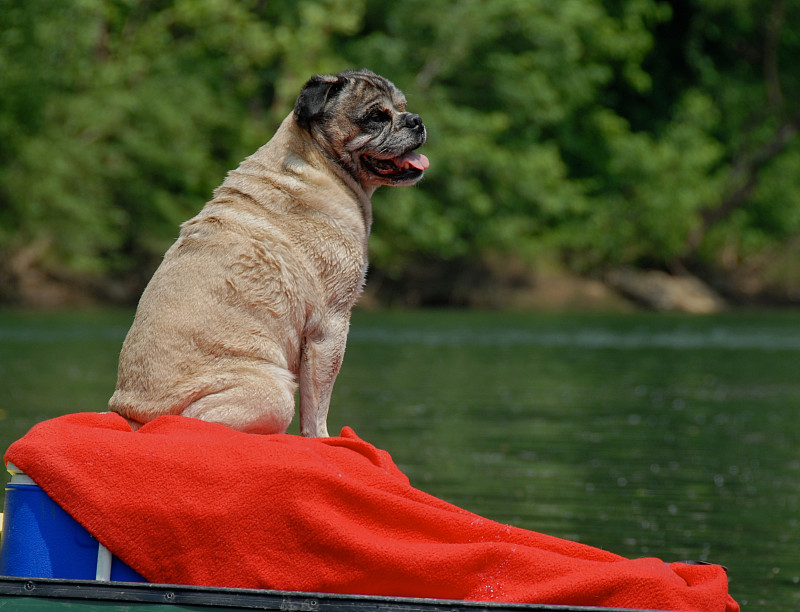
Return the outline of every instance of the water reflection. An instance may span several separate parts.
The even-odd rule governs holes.
[[[714,317],[535,315],[486,314],[465,312],[355,313],[344,367],[335,388],[329,430],[351,425],[362,437],[389,451],[417,487],[489,518],[602,547],[629,557],[655,556],[668,560],[708,560],[729,566],[733,595],[749,609],[796,610],[800,601],[800,525],[800,429],[796,424],[800,393],[797,365],[800,354],[800,313],[743,314]],[[0,314],[0,444],[4,448],[40,419],[81,410],[103,410],[114,385],[117,355],[132,312],[46,315]]]

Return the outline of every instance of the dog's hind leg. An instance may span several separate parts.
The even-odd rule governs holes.
[[[248,375],[240,378],[226,376],[224,388],[204,395],[193,402],[182,411],[182,415],[228,426],[236,430],[251,433],[267,434],[284,433],[288,428],[294,415],[295,405],[294,393],[297,386],[292,373],[274,366],[259,369],[258,376]]]

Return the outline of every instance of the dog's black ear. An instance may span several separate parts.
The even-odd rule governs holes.
[[[305,84],[296,101],[294,108],[294,113],[298,123],[303,129],[310,130],[310,125],[312,120],[322,115],[327,101],[342,89],[346,81],[338,76],[324,75],[315,75]]]

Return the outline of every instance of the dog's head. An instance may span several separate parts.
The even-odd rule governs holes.
[[[428,165],[427,157],[414,151],[426,141],[426,129],[419,115],[407,112],[405,96],[389,81],[367,70],[352,70],[333,75],[316,75],[305,84],[295,104],[294,114],[299,126],[308,131],[323,150],[332,157],[365,188],[374,188],[380,185],[409,185],[418,182]]]

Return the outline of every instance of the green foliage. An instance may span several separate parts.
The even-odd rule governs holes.
[[[387,9],[379,1],[369,5],[367,23],[377,26],[346,46],[350,58],[370,57],[377,70],[393,75],[410,93],[410,105],[422,109],[431,135],[426,149],[434,163],[421,189],[435,198],[405,193],[382,194],[388,204],[376,206],[376,264],[399,268],[412,252],[449,257],[496,250],[532,255],[544,248],[559,247],[565,225],[590,215],[597,153],[592,145],[604,137],[584,118],[598,109],[597,100],[616,74],[632,87],[641,87],[648,80],[637,63],[651,45],[645,22],[660,15],[658,7],[645,1],[625,4],[622,19],[612,18],[597,1],[571,0],[557,3],[502,0],[490,3],[474,0],[450,5],[413,1]]]
[[[591,229],[585,233],[571,231],[565,241],[571,240],[584,259],[583,265],[597,265],[606,262],[634,264],[646,259],[652,262],[672,262],[683,254],[686,238],[697,223],[700,211],[719,198],[721,183],[718,168],[724,154],[722,145],[710,135],[716,120],[713,104],[705,95],[691,89],[677,104],[673,118],[658,135],[647,132],[633,132],[625,120],[608,112],[599,112],[593,118],[607,148],[607,165],[605,174],[609,178],[595,194],[596,208],[587,220]]]
[[[103,277],[153,267],[177,233],[177,226],[200,208],[228,170],[268,139],[310,74],[364,66],[388,76],[406,92],[411,109],[422,114],[430,134],[425,150],[433,163],[423,183],[412,189],[381,190],[376,197],[372,264],[390,276],[403,277],[412,262],[474,259],[509,252],[530,260],[544,254],[586,273],[617,265],[731,265],[795,241],[800,233],[800,104],[800,78],[791,61],[800,55],[800,5],[788,0],[561,0],[462,0],[447,3],[326,0],[163,0],[145,3],[132,0],[0,0],[0,277],[23,260],[45,270]]]
[[[42,266],[84,273],[121,272],[156,261],[177,234],[177,226],[200,208],[228,170],[265,141],[292,105],[295,93],[310,73],[332,68],[324,63],[332,33],[351,31],[361,16],[357,4],[339,1],[271,3],[263,10],[258,2],[230,2],[223,0],[181,0],[159,3],[101,0],[16,2],[0,1],[0,60],[5,78],[0,79],[0,142],[0,251],[13,255],[35,250]],[[292,53],[298,43],[306,52]]]

